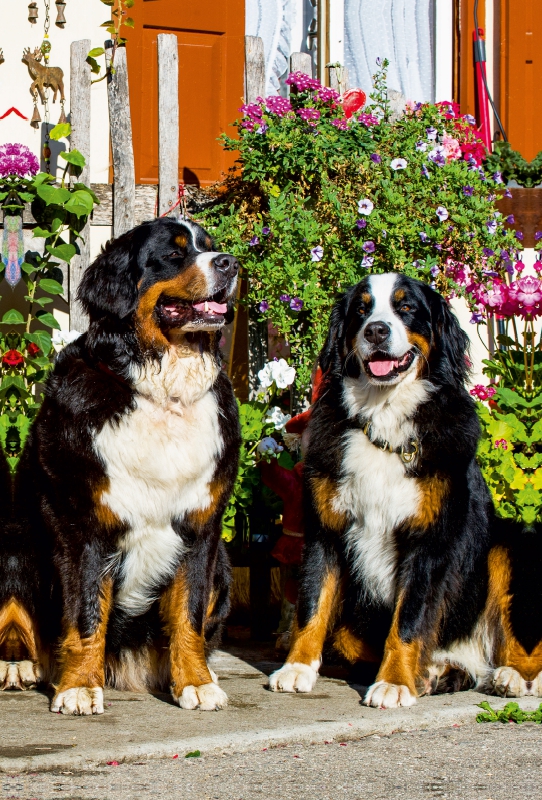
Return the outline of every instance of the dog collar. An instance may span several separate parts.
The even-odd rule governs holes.
[[[418,439],[410,438],[407,445],[402,445],[396,448],[392,448],[389,442],[379,438],[372,438],[372,426],[370,421],[362,418],[358,417],[357,421],[359,426],[367,437],[372,445],[381,450],[399,455],[403,463],[407,464],[412,462],[420,450],[420,444]]]
[[[99,361],[96,366],[101,371],[117,380],[120,383],[124,385],[129,385],[125,378],[124,378],[117,373],[112,370],[105,364],[101,361]]]

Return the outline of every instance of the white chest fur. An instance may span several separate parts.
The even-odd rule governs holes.
[[[154,378],[159,390],[152,395],[152,381],[145,377],[145,394],[136,395],[136,408],[117,423],[108,423],[96,436],[95,447],[104,464],[110,486],[100,499],[130,528],[118,543],[118,557],[121,561],[120,586],[115,602],[132,614],[138,614],[147,609],[155,597],[154,587],[172,575],[186,546],[172,528],[172,520],[182,520],[191,511],[208,507],[211,501],[209,486],[223,445],[219,429],[217,401],[207,385],[200,383],[198,392],[193,385],[186,389],[184,380],[176,380],[166,368],[162,374],[169,385],[163,386],[157,373]],[[180,367],[185,374],[189,368],[184,359]],[[191,396],[189,404],[183,403],[187,393]]]
[[[416,480],[407,476],[403,462],[397,454],[383,451],[371,443],[360,428],[346,434],[343,468],[345,474],[339,485],[339,495],[335,501],[336,511],[347,511],[356,518],[346,535],[348,552],[352,568],[361,578],[368,594],[374,600],[392,607],[395,595],[397,560],[395,530],[407,519],[417,512],[421,500]],[[423,381],[401,384],[384,391],[362,385],[360,381],[346,379],[345,384],[345,400],[352,416],[359,414],[372,421],[372,437],[387,441],[395,448],[407,443],[415,431],[408,420],[417,406],[428,398],[430,387]]]

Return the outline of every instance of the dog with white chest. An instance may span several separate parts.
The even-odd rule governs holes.
[[[519,652],[509,622],[510,570],[495,530],[493,506],[476,460],[479,426],[474,403],[465,388],[468,340],[444,299],[424,284],[394,272],[369,276],[339,299],[332,313],[329,334],[319,360],[326,385],[314,407],[309,425],[310,443],[305,461],[306,545],[292,643],[286,664],[269,678],[273,691],[310,691],[315,684],[325,642],[329,640],[350,664],[370,661],[380,665],[375,681],[368,689],[364,703],[379,707],[410,706],[419,694],[434,690],[437,679],[457,668],[475,685],[492,685],[503,694],[501,667],[510,663],[510,652]]]

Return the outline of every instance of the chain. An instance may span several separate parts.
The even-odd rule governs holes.
[[[49,87],[44,87],[44,121],[45,127],[43,151],[43,157],[46,167],[47,173],[50,173],[50,163],[51,157],[49,129]],[[51,44],[49,39],[50,17],[50,0],[44,0],[45,10],[44,33],[44,38],[41,46],[41,50],[43,54],[44,61],[44,65],[48,67],[49,56],[51,49]]]

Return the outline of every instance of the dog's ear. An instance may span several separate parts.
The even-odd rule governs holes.
[[[343,295],[336,303],[330,315],[330,325],[327,337],[319,357],[319,364],[324,375],[329,376],[341,373],[342,367],[342,362],[341,353],[343,349],[343,342],[346,318],[349,304],[347,295]]]
[[[137,257],[140,243],[134,229],[114,240],[109,241],[95,261],[86,270],[78,289],[77,297],[92,321],[107,316],[125,318],[135,310],[138,297],[138,282],[142,274]]]
[[[431,290],[431,304],[432,324],[436,350],[440,358],[440,368],[446,380],[456,384],[464,384],[468,376],[470,363],[469,356],[470,343],[467,335],[462,329],[456,316],[445,299],[435,291]]]

